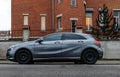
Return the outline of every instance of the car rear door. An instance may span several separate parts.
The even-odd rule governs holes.
[[[86,40],[88,40],[84,37],[80,35],[76,34],[63,34],[62,39],[63,42],[62,47],[62,53],[63,51],[62,55],[65,57],[80,57],[80,53],[82,46],[84,46]]]

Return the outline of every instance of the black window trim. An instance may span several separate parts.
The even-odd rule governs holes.
[[[45,37],[50,36],[48,35],[43,37],[43,41],[59,41],[57,40],[44,40]],[[61,36],[60,40],[62,40],[62,34],[60,34]],[[54,34],[57,35],[59,34]],[[52,35],[51,33],[50,35]]]
[[[71,35],[77,35],[83,37],[83,39],[64,39],[64,35],[69,35],[67,34],[62,34],[62,36],[61,40],[87,40],[87,38],[81,35],[75,34],[68,34]]]

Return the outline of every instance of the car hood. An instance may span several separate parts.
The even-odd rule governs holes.
[[[35,44],[36,41],[27,41],[29,42],[25,42],[17,44],[10,46],[10,48],[14,48],[15,46],[15,48],[24,47]]]
[[[15,44],[18,45],[26,45],[33,44],[37,41],[29,41],[27,42],[21,43],[19,44]]]

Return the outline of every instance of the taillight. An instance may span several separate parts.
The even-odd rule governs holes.
[[[97,46],[98,45],[100,48],[101,46],[101,45],[100,41],[96,40],[95,42]]]

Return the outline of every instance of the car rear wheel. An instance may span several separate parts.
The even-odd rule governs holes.
[[[32,57],[29,51],[24,49],[23,50],[19,50],[16,54],[16,61],[20,64],[29,64],[34,63],[32,61]]]
[[[95,64],[98,59],[98,55],[96,51],[92,49],[87,49],[89,50],[85,50],[82,55],[82,58],[81,59],[82,63],[87,64]]]

